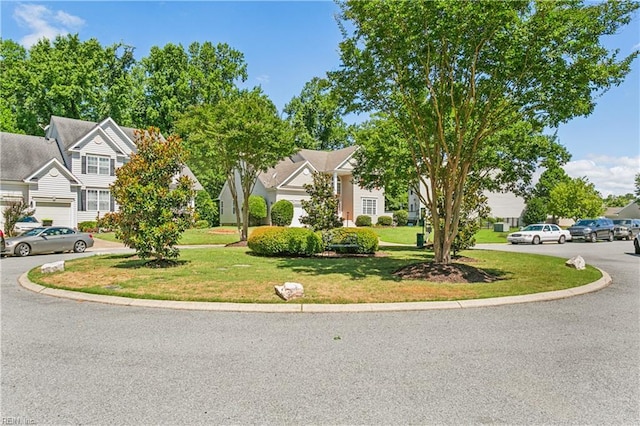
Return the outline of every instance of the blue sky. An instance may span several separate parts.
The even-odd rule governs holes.
[[[330,1],[248,2],[216,2],[210,1],[190,2],[168,1],[163,2],[141,1],[98,2],[88,1],[64,2],[20,2],[3,0],[0,4],[2,38],[12,39],[28,47],[41,37],[53,38],[56,34],[78,33],[82,39],[95,38],[105,45],[121,42],[135,46],[137,58],[146,56],[152,46],[163,46],[168,43],[181,43],[187,47],[192,41],[226,43],[244,53],[249,73],[248,86],[260,85],[280,110],[294,96],[299,94],[305,82],[339,66],[338,42],[342,39],[334,17],[339,8]],[[559,140],[574,156],[565,169],[571,177],[586,176],[603,195],[634,192],[633,178],[640,170],[640,71],[638,60],[633,63],[633,70],[622,85],[611,90],[601,97],[593,114],[588,117],[575,119],[557,129]],[[632,23],[619,34],[603,41],[608,47],[620,49],[620,54],[625,55],[640,47],[640,17],[636,15]]]

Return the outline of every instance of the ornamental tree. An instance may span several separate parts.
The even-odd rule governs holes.
[[[601,44],[601,36],[613,34],[630,21],[639,4],[631,1],[611,1],[586,4],[580,1],[411,1],[399,2],[347,0],[341,3],[344,40],[340,45],[342,68],[330,75],[353,111],[382,112],[395,124],[408,148],[416,175],[428,190],[421,196],[434,222],[434,259],[439,263],[449,263],[451,246],[457,234],[465,190],[474,192],[476,186],[488,189],[490,185],[505,188],[527,185],[542,153],[557,143],[541,133],[546,128],[553,128],[575,117],[588,115],[594,110],[596,97],[624,80],[638,51],[622,59],[616,50],[610,51]]]
[[[224,175],[235,205],[237,227],[241,232],[241,240],[246,241],[248,233],[249,219],[249,199],[259,174],[274,166],[283,158],[294,153],[293,137],[289,127],[279,116],[276,107],[258,87],[250,91],[246,90],[240,91],[221,100],[215,105],[202,105],[194,107],[184,114],[177,126],[187,137],[187,143],[191,156],[191,163],[197,171],[209,169],[212,173]]]
[[[549,195],[549,210],[554,216],[561,217],[570,218],[576,221],[581,218],[591,218],[599,216],[604,212],[604,203],[598,192],[593,184],[583,177],[581,178],[572,179],[568,182],[564,182],[556,185]]]
[[[195,195],[193,188],[194,183],[188,176],[179,175],[185,163],[186,153],[178,136],[171,136],[165,139],[157,128],[151,127],[144,131],[135,131],[137,153],[132,154],[130,161],[116,171],[116,180],[110,187],[118,206],[116,236],[128,247],[133,248],[142,259],[153,258],[160,262],[176,259],[180,254],[176,246],[183,232],[193,224],[193,211],[191,203]]]
[[[301,203],[307,215],[300,218],[300,222],[311,227],[315,231],[323,231],[328,230],[342,226],[342,219],[338,216],[339,198],[333,191],[333,187],[330,175],[317,172],[312,174],[313,180],[313,184],[308,184],[302,185],[310,196],[310,200],[302,200]]]

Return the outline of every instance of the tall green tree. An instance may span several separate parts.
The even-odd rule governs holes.
[[[599,193],[595,188],[585,177],[572,179],[568,182],[562,182],[555,186],[551,191],[549,197],[549,211],[555,216],[559,217],[570,218],[576,221],[581,218],[591,218],[599,216],[604,212],[604,203]]]
[[[624,79],[637,52],[620,59],[617,51],[610,51],[600,43],[601,36],[612,34],[628,22],[639,4],[629,1],[612,1],[585,4],[579,1],[422,1],[400,2],[346,0],[341,3],[344,40],[340,45],[342,67],[330,75],[354,111],[383,111],[395,122],[408,146],[419,177],[428,189],[424,201],[438,227],[434,229],[435,262],[449,264],[451,246],[457,234],[465,186],[472,180],[481,185],[527,183],[538,164],[538,154],[555,142],[541,135],[545,127],[553,128],[577,116],[588,115],[594,110],[596,97]]]
[[[287,123],[281,120],[275,106],[259,88],[244,90],[222,99],[216,105],[202,105],[191,108],[181,119],[178,124],[180,131],[188,135],[187,143],[192,157],[192,164],[198,177],[200,171],[213,171],[208,175],[202,172],[202,176],[221,175],[225,177],[235,204],[236,218],[242,241],[247,239],[249,220],[249,198],[256,182],[258,174],[274,166],[283,158],[293,153],[295,149],[291,130]]]
[[[141,59],[135,74],[138,86],[143,88],[143,105],[138,107],[137,124],[142,125],[150,125],[158,127],[165,133],[173,133],[177,119],[192,105],[213,105],[226,96],[236,90],[236,82],[246,80],[247,76],[246,64],[242,53],[223,43],[215,45],[210,42],[200,43],[194,42],[186,49],[180,44],[169,43],[162,47],[153,46],[148,56]]]
[[[295,142],[297,147],[301,148],[327,151],[343,148],[353,144],[349,126],[345,122],[343,118],[340,105],[335,93],[331,89],[330,83],[325,79],[315,77],[305,84],[299,96],[294,97],[284,108],[284,112],[286,119],[291,125],[295,132]]]
[[[0,40],[0,131],[12,133],[24,133],[21,123],[23,113],[22,104],[25,97],[25,84],[24,79],[26,75],[25,69],[27,56],[27,52],[23,47],[11,40]]]
[[[635,197],[633,193],[629,193],[624,195],[617,195],[609,194],[604,200],[605,205],[608,207],[623,207],[634,201]]]
[[[156,128],[151,127],[144,131],[136,131],[136,144],[138,151],[132,155],[130,161],[116,171],[116,179],[110,188],[119,207],[116,217],[117,228],[116,235],[128,247],[133,248],[142,259],[153,258],[162,263],[176,259],[179,255],[179,250],[176,246],[183,232],[193,224],[193,211],[190,205],[195,195],[193,188],[194,182],[186,176],[179,176],[185,163],[186,153],[179,137],[172,135],[165,139]]]

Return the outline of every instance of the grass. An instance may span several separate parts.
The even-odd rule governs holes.
[[[602,274],[590,265],[585,271],[577,271],[564,265],[564,259],[538,255],[472,250],[463,253],[477,260],[472,265],[499,277],[497,281],[490,283],[456,284],[440,284],[417,280],[400,280],[392,273],[405,265],[427,261],[429,254],[417,249],[402,247],[385,248],[386,257],[314,258],[270,258],[254,256],[245,248],[215,248],[182,250],[179,265],[171,268],[156,269],[145,267],[144,262],[131,255],[108,255],[77,259],[66,263],[64,272],[42,275],[37,268],[28,273],[32,281],[45,286],[85,292],[129,297],[171,300],[214,301],[257,303],[284,303],[274,293],[274,286],[289,281],[303,283],[305,290],[304,303],[359,303],[458,300],[507,296],[556,290],[578,286],[597,280]]]
[[[239,240],[239,235],[235,227],[226,226],[206,229],[190,229],[185,232],[180,240],[179,244],[184,245],[205,245],[228,244]],[[413,226],[407,226],[405,227],[373,227],[371,228],[379,237],[382,242],[401,244],[416,245],[416,234],[424,232],[421,227]],[[476,235],[476,243],[506,243],[507,232],[495,232],[490,229],[481,229]],[[113,233],[102,233],[98,234],[94,234],[94,237],[110,241],[118,241]],[[254,228],[249,228],[249,236],[251,233]]]

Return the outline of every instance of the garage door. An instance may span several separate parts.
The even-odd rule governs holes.
[[[302,208],[300,204],[294,203],[293,219],[292,220],[291,226],[294,227],[301,227],[302,225],[300,222],[300,217],[306,215],[306,211]]]
[[[45,219],[53,219],[53,225],[60,226],[67,226],[72,227],[71,218],[71,203],[41,202],[37,202],[36,205],[35,217],[41,221]]]

